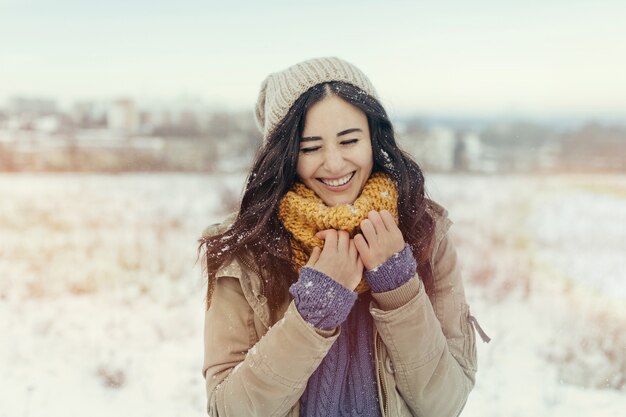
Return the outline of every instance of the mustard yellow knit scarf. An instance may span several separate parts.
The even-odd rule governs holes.
[[[349,232],[352,237],[359,232],[360,222],[365,219],[371,210],[388,210],[398,222],[397,205],[397,189],[392,179],[384,173],[374,173],[367,181],[361,194],[352,204],[344,204],[333,207],[326,206],[320,198],[310,189],[300,182],[296,182],[292,188],[282,199],[279,206],[279,217],[283,225],[292,235],[291,243],[293,255],[293,261],[298,270],[306,264],[314,247],[323,247],[323,241],[314,236],[318,231],[329,229],[344,230]],[[366,282],[364,278],[354,291],[361,293],[370,290]]]

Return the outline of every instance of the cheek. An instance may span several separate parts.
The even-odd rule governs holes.
[[[310,163],[308,163],[305,159],[300,156],[297,161],[296,170],[296,174],[298,178],[302,181],[306,180],[310,175],[311,168],[310,167]]]
[[[373,167],[374,162],[373,159],[372,149],[370,148],[368,149],[364,149],[361,155],[360,160],[360,165],[365,168],[369,168],[370,174]]]

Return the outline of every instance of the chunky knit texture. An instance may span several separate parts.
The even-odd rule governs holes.
[[[334,57],[325,57],[307,60],[294,65],[284,70],[269,75],[262,83],[256,105],[255,114],[257,125],[263,133],[263,139],[265,143],[271,133],[287,114],[290,108],[300,96],[312,87],[321,83],[333,81],[342,81],[354,85],[370,95],[377,98],[376,92],[371,82],[365,74],[353,65],[341,59]]]
[[[300,417],[377,417],[381,415],[378,393],[374,353],[373,319],[368,310],[371,299],[371,294],[365,293],[359,296],[347,319],[341,325],[341,330],[339,336],[325,357],[320,365],[308,380],[307,387],[300,400]]]
[[[335,328],[345,321],[357,298],[355,293],[337,282],[323,273],[312,268],[305,267],[300,270],[300,276],[298,281],[291,285],[289,290],[302,317],[310,324],[317,328],[324,330],[330,330]]]
[[[300,279],[289,288],[297,308],[305,321],[318,328],[328,330],[340,326],[341,330],[338,338],[308,381],[307,386],[300,400],[300,417],[318,416],[322,417],[356,416],[365,417],[380,416],[375,367],[373,341],[373,321],[369,309],[371,294],[365,293],[358,296],[336,282],[327,275],[308,267],[300,269]],[[391,291],[406,283],[415,275],[415,260],[409,246],[407,244],[404,249],[391,257],[379,267],[365,274],[374,292]]]
[[[371,210],[388,210],[397,222],[398,218],[397,207],[397,189],[392,179],[384,173],[373,173],[368,180],[360,196],[350,205],[344,204],[333,207],[326,206],[320,198],[310,189],[298,181],[283,198],[279,206],[279,217],[283,225],[292,234],[292,243],[293,261],[298,270],[306,264],[314,247],[323,247],[323,241],[314,235],[319,231],[328,229],[343,230],[348,231],[352,238],[359,230],[360,222],[365,219]],[[359,293],[367,291],[369,287],[363,278],[355,290]]]
[[[380,293],[390,291],[402,285],[415,275],[417,268],[417,264],[411,249],[410,245],[406,244],[403,250],[393,255],[381,265],[372,270],[365,271],[364,276],[373,292]]]

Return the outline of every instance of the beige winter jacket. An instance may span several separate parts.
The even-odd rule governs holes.
[[[375,355],[380,405],[383,416],[425,416],[442,417],[459,415],[474,384],[476,368],[475,336],[469,317],[455,249],[447,234],[450,224],[446,210],[432,202],[428,210],[435,220],[435,242],[432,258],[435,291],[432,297],[428,297],[418,276],[395,290],[373,295],[370,312],[374,320]],[[203,371],[206,381],[209,415],[213,417],[282,416],[297,417],[299,413],[299,399],[305,390],[308,379],[321,362],[338,336],[340,330],[323,331],[315,328],[304,321],[292,301],[286,302],[277,314],[272,315],[265,298],[261,293],[260,280],[252,259],[236,259],[219,270],[210,308],[206,311],[204,337],[205,346]],[[212,235],[227,225],[223,223],[204,232]]]

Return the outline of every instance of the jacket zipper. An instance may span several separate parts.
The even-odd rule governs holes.
[[[381,382],[382,399],[383,407],[383,417],[386,417],[388,414],[388,407],[387,403],[388,403],[386,383],[384,377],[384,363],[381,367],[380,358],[381,356],[382,340],[376,331],[376,349],[377,355],[376,355],[378,363],[378,376]]]

